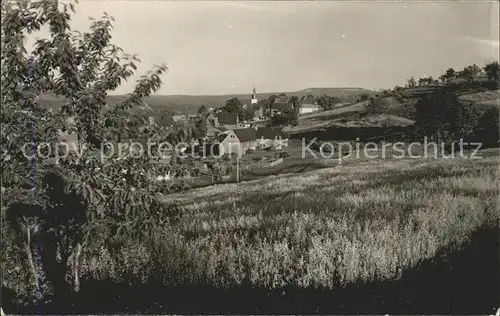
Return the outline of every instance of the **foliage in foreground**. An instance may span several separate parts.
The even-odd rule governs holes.
[[[2,1],[1,92],[1,104],[2,224],[8,225],[6,235],[12,237],[3,247],[2,286],[22,288],[16,292],[26,300],[39,301],[47,298],[51,291],[60,298],[70,291],[79,292],[81,254],[88,247],[98,247],[99,243],[109,242],[93,237],[103,235],[111,239],[134,234],[147,234],[174,214],[176,209],[165,204],[159,187],[150,181],[150,177],[168,169],[181,168],[173,158],[171,165],[162,165],[144,153],[140,158],[106,159],[101,156],[103,143],[115,143],[148,138],[156,142],[168,141],[172,144],[194,136],[194,130],[190,127],[174,129],[149,126],[142,128],[130,120],[129,111],[143,107],[143,99],[159,89],[162,75],[167,69],[163,64],[140,78],[131,94],[113,106],[107,106],[106,96],[123,82],[133,76],[137,68],[138,57],[124,54],[121,49],[111,43],[112,18],[106,14],[99,20],[93,20],[88,32],[82,33],[72,30],[70,24],[74,4],[46,0],[42,1]],[[49,92],[65,100],[65,104],[57,111],[48,110],[38,104],[39,95]],[[61,131],[76,135],[77,144],[70,155],[59,146]],[[33,51],[27,52],[25,38],[36,31],[48,26],[50,36],[36,40]],[[13,271],[26,281],[10,282]]]

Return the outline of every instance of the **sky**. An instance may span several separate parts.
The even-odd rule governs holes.
[[[99,18],[105,12],[115,18],[112,42],[132,54],[137,53],[141,61],[138,75],[112,94],[131,93],[136,79],[155,65],[165,63],[170,70],[162,77],[164,83],[158,94],[216,95],[221,94],[251,93],[254,84],[258,92],[296,91],[311,87],[360,87],[370,89],[392,88],[396,85],[404,85],[409,77],[433,76],[437,77],[450,67],[460,68],[475,63],[481,65],[498,59],[499,47],[499,2],[340,2],[318,1],[165,1],[131,0],[117,1],[79,0],[72,23],[73,30],[87,31],[90,23],[89,17]]]

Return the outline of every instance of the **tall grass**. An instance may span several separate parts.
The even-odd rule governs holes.
[[[206,285],[218,288],[228,288],[244,285],[269,288],[296,287],[336,288],[355,282],[398,279],[404,270],[415,266],[423,260],[435,257],[443,248],[456,249],[469,239],[471,233],[483,225],[496,223],[500,213],[497,202],[500,191],[498,179],[498,153],[483,159],[374,160],[348,164],[301,174],[277,176],[238,184],[218,185],[173,195],[169,199],[184,205],[184,213],[179,222],[158,232],[152,244],[141,241],[131,241],[117,251],[103,248],[85,253],[84,276],[90,279],[132,280],[136,282],[147,282],[152,278],[166,285]]]

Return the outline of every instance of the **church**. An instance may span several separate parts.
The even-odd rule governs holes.
[[[246,101],[243,105],[243,109],[248,109],[252,111],[253,113],[253,120],[265,119],[265,109],[259,104],[256,92],[255,86],[254,85],[250,101],[250,105],[247,105]]]
[[[264,118],[264,110],[262,106],[260,105],[259,105],[256,92],[255,85],[253,88],[251,102],[251,106],[253,110],[254,114],[254,120],[260,119]]]

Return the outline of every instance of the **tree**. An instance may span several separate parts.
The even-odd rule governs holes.
[[[207,128],[206,119],[205,115],[198,115],[194,123],[194,133],[193,138],[195,138],[201,143],[203,138],[206,137],[207,133]]]
[[[478,117],[477,109],[473,106],[461,102],[455,92],[450,89],[446,88],[425,96],[417,102],[415,106],[416,110],[415,118],[417,127],[427,136],[433,136],[458,139],[466,137],[471,135],[477,125]]]
[[[468,81],[471,81],[473,79],[474,71],[472,67],[468,66],[465,66],[463,70],[459,72],[460,76],[460,77],[464,78]]]
[[[172,115],[171,111],[170,111],[165,110],[161,112],[157,119],[157,123],[160,127],[167,128],[171,128],[174,124],[175,122]]]
[[[265,115],[266,117],[269,113],[269,100],[265,99],[263,99],[261,100],[258,101],[259,108],[260,106],[263,110],[264,117]]]
[[[477,128],[475,134],[482,143],[484,147],[494,147],[498,146],[500,132],[499,125],[499,113],[498,108],[492,107],[485,110],[480,117],[478,121]]]
[[[337,97],[330,97],[331,99],[331,101],[333,105],[334,106],[338,104],[343,102],[341,98]]]
[[[382,97],[378,97],[380,98],[372,98],[369,103],[367,107],[367,111],[369,115],[384,113],[387,109],[389,106],[389,102],[386,98]]]
[[[197,114],[200,115],[204,115],[208,113],[208,110],[206,105],[201,105],[198,109]]]
[[[268,113],[271,113],[272,106],[274,103],[277,97],[276,95],[272,94],[273,95],[269,96],[268,101]]]
[[[293,110],[289,109],[290,110],[285,110],[280,113],[276,114],[271,117],[270,123],[271,127],[281,127],[285,126],[290,125],[294,126],[298,124],[298,113]]]
[[[500,67],[499,62],[495,61],[488,64],[483,68],[489,81],[493,86],[494,89],[498,89],[496,88],[500,86]]]
[[[243,111],[242,104],[238,98],[234,97],[232,98],[231,98],[226,101],[226,105],[222,108],[222,110],[228,113],[236,113],[241,114]]]
[[[455,70],[452,68],[448,68],[445,73],[440,77],[443,82],[449,81],[450,80],[456,78],[457,74]]]
[[[74,3],[62,4],[49,0],[33,2],[2,2],[1,91],[1,155],[3,169],[1,183],[3,193],[2,210],[6,213],[7,223],[23,246],[20,250],[35,299],[39,300],[46,294],[40,284],[45,285],[44,278],[48,280],[55,294],[62,297],[72,291],[79,291],[80,256],[86,247],[98,247],[103,241],[101,236],[105,236],[108,241],[114,238],[140,236],[150,238],[153,231],[169,221],[179,210],[174,206],[166,205],[160,189],[150,178],[163,170],[156,160],[145,154],[136,159],[129,156],[113,159],[109,149],[102,150],[101,144],[121,142],[125,135],[175,143],[193,136],[194,128],[163,128],[155,125],[143,130],[140,124],[132,124],[128,118],[130,110],[144,106],[143,99],[160,88],[162,75],[168,69],[162,64],[139,79],[132,93],[116,105],[107,107],[106,95],[135,73],[139,58],[123,53],[122,49],[110,43],[113,18],[104,13],[103,19],[93,21],[89,32],[81,33],[71,30],[70,23]],[[66,101],[59,110],[49,111],[38,105],[38,95],[50,92]],[[36,40],[32,54],[28,55],[25,46],[25,36],[43,27],[49,27],[50,38]],[[76,149],[79,154],[64,152],[58,147],[60,130],[77,136]],[[36,146],[42,142],[49,145],[46,149],[48,155],[42,158],[36,152]],[[23,150],[25,144],[31,144],[34,154],[27,159]],[[38,247],[41,265],[35,264],[35,247]],[[165,167],[171,169],[179,168],[178,159]],[[34,235],[38,236],[39,246],[34,243]],[[33,199],[33,187],[36,187],[36,200]],[[69,118],[74,118],[75,124],[69,124]],[[61,261],[56,258],[59,248]],[[36,174],[32,171],[36,165]]]
[[[332,109],[335,103],[334,102],[333,98],[326,94],[324,95],[319,97],[315,100],[318,105],[323,109],[321,110],[328,110]]]
[[[296,96],[292,96],[290,99],[290,104],[292,104],[292,106],[295,112],[298,113],[300,109],[300,105],[299,98]]]
[[[391,89],[383,89],[381,93],[381,94],[383,97],[387,97],[392,96],[393,92]]]
[[[470,71],[473,75],[477,75],[481,73],[482,71],[481,67],[480,67],[476,64],[475,64],[468,66],[468,67]]]
[[[418,81],[418,85],[421,86],[425,86],[430,85],[436,83],[436,80],[431,76],[427,77],[424,77],[419,79]]]
[[[255,112],[252,105],[249,105],[248,107],[244,109],[241,116],[242,120],[247,121],[252,120],[254,116]]]
[[[253,113],[252,109],[244,109],[242,104],[238,98],[234,97],[226,101],[226,105],[222,108],[222,111],[229,113],[236,113],[240,119],[244,120],[248,120],[252,118],[253,118]]]
[[[370,99],[370,95],[366,93],[362,93],[357,99],[357,102],[361,102],[368,101]]]

